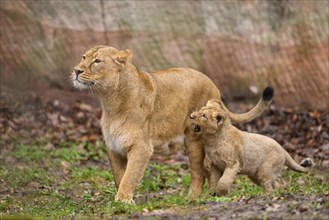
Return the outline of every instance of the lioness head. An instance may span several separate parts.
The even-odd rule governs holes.
[[[81,60],[75,67],[71,75],[71,79],[75,88],[84,89],[94,87],[98,90],[104,89],[108,86],[115,86],[118,82],[120,72],[125,69],[128,63],[131,63],[132,54],[131,54],[130,50],[126,50],[120,51],[112,47],[103,45],[99,45],[94,47],[90,49],[83,55]]]
[[[225,120],[227,120],[227,117],[225,113],[222,109],[218,108],[213,108],[215,107],[211,105],[207,105],[198,111],[193,112],[190,116],[193,131],[197,134],[214,134],[218,133],[221,129]]]

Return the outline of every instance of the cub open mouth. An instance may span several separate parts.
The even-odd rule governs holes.
[[[198,133],[199,131],[200,133],[201,129],[199,125],[195,124],[193,124],[193,128],[194,132]]]

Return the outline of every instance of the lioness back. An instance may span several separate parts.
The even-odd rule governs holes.
[[[174,68],[161,71],[156,71],[150,74],[156,90],[156,97],[154,107],[155,114],[152,115],[150,125],[152,126],[150,130],[152,139],[157,140],[154,144],[159,145],[170,140],[171,139],[183,134],[186,126],[185,121],[189,114],[194,110],[206,104],[209,99],[217,98],[221,97],[219,91],[212,81],[207,76],[200,72],[189,68]]]
[[[186,102],[189,108],[193,108],[194,109],[199,108],[205,104],[212,97],[221,97],[218,89],[212,81],[204,74],[196,70],[188,68],[174,68],[166,70],[153,72],[151,75],[156,85],[158,94],[166,93],[169,97],[171,93],[174,97],[170,97],[170,102],[173,101],[180,98],[190,102]],[[161,100],[155,100],[158,102],[161,102]],[[175,100],[171,99],[175,97]],[[176,103],[180,103],[177,100]],[[160,95],[159,94],[159,98],[161,99]]]

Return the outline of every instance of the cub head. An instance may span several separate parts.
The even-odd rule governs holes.
[[[220,100],[216,99],[212,99],[208,101],[205,107],[207,107],[213,109],[221,109],[221,107],[219,103],[220,103]]]
[[[199,110],[192,113],[190,116],[191,123],[192,129],[196,134],[216,134],[221,131],[223,125],[227,117],[225,113],[222,109],[205,106]]]
[[[124,50],[120,51],[112,47],[103,45],[99,45],[92,48],[87,51],[82,57],[81,61],[75,66],[73,71],[71,74],[71,79],[75,88],[84,89],[90,88],[94,87],[98,91],[106,88],[117,85],[119,78],[119,74],[131,63],[132,55],[130,50]]]

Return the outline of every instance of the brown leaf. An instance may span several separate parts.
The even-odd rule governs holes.
[[[92,110],[92,106],[89,105],[85,103],[76,103],[75,107],[78,109],[82,110],[83,111],[91,112]]]

